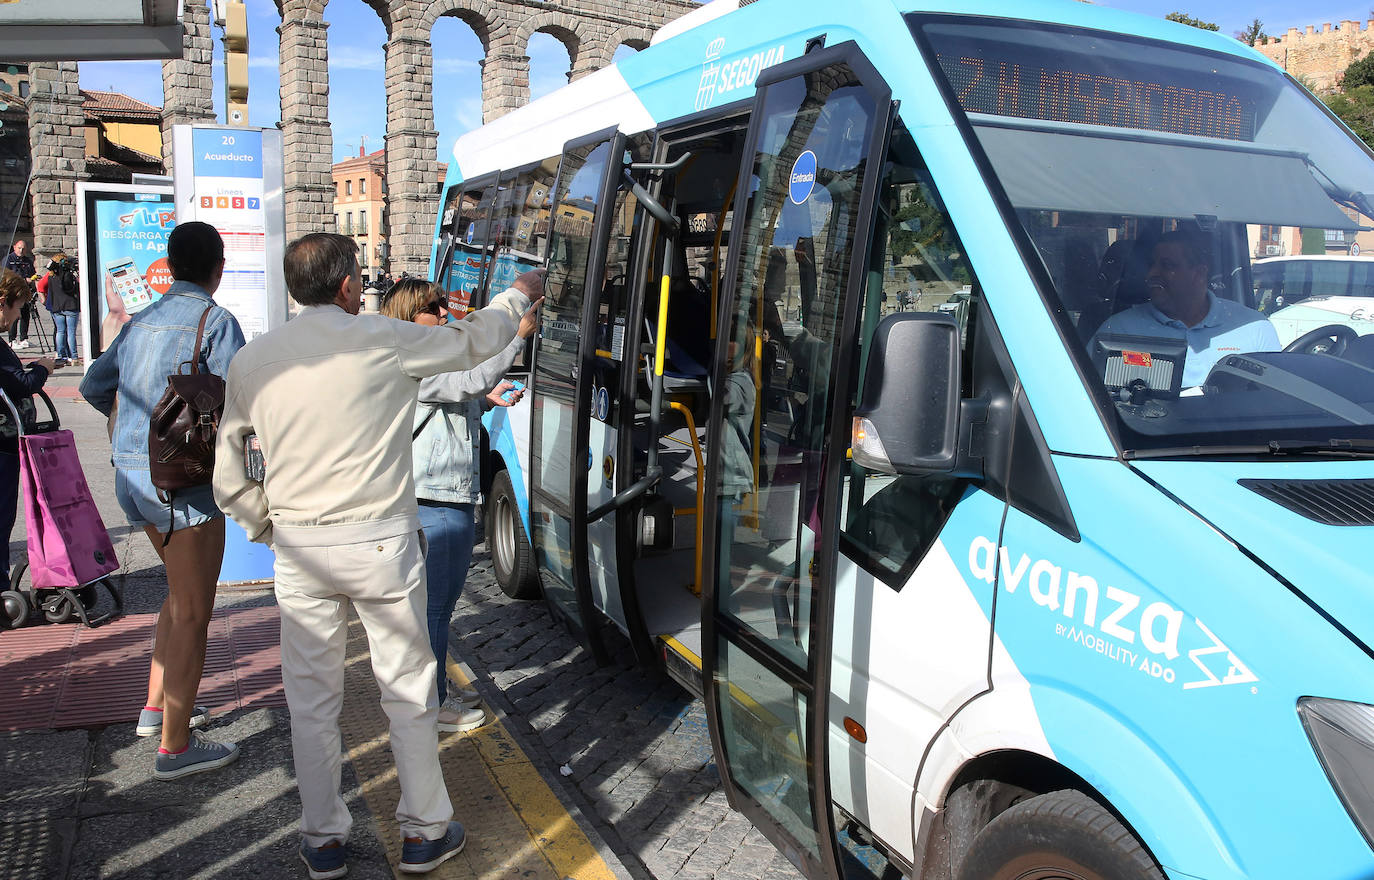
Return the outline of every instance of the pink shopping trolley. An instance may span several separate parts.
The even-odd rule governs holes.
[[[62,430],[51,399],[41,390],[35,395],[44,402],[52,419],[39,422],[32,397],[17,404],[0,392],[19,430],[20,490],[24,501],[28,564],[20,563],[12,569],[9,586],[0,595],[0,605],[11,627],[19,627],[40,617],[51,623],[64,623],[76,618],[92,628],[123,613],[122,596],[107,576],[119,568],[119,561],[83,474],[71,430]],[[115,606],[103,615],[93,615],[100,584],[109,592]]]

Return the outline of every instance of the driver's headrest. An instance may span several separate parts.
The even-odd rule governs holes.
[[[1370,369],[1374,369],[1374,334],[1359,336],[1350,342],[1341,357],[1346,360],[1352,361]]]
[[[1099,273],[1099,285],[1101,296],[1113,304],[1114,311],[1149,300],[1149,291],[1145,280],[1150,270],[1154,241],[1123,239],[1115,242],[1108,248],[1101,262]]]

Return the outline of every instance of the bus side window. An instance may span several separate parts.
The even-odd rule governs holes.
[[[899,123],[891,141],[886,176],[880,190],[874,241],[860,322],[860,370],[877,324],[886,316],[897,312],[939,312],[952,315],[961,326],[966,365],[971,365],[970,348],[979,301],[978,284],[950,219],[908,132]],[[897,590],[933,543],[956,503],[967,489],[969,481],[942,476],[889,475],[870,471],[850,461],[844,493],[842,545],[848,555]],[[850,405],[855,407],[863,379],[861,374]],[[971,383],[967,374],[961,385],[967,396]]]
[[[450,191],[444,214],[446,230],[453,244],[447,264],[438,280],[446,292],[449,306],[460,314],[470,305],[477,294],[490,257],[488,242],[489,211],[495,191],[494,183],[484,185],[455,187]]]

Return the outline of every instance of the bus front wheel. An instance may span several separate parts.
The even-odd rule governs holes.
[[[500,470],[495,475],[488,496],[485,520],[487,536],[495,579],[505,594],[512,599],[529,600],[538,598],[541,591],[533,553],[521,521],[518,505],[508,471]]]
[[[1138,840],[1114,815],[1080,791],[1065,790],[1052,792],[1022,801],[997,815],[975,837],[968,850],[959,874],[960,880],[1059,880],[1164,880],[1164,875]]]

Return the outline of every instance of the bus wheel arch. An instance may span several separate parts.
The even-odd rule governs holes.
[[[1044,868],[1046,877],[1064,876],[1051,869],[1067,867],[1088,869],[1083,876],[1092,878],[1094,866],[1073,858],[1084,853],[1103,853],[1101,864],[1110,866],[1103,877],[1127,880],[1164,880],[1157,861],[1142,838],[1091,784],[1059,763],[1036,753],[1008,750],[981,755],[968,762],[952,780],[942,807],[920,828],[921,877],[930,880],[962,880],[971,876],[990,879],[1003,876],[994,869],[1004,862],[1017,870],[1007,876],[1039,877],[1036,868]],[[1029,828],[1032,840],[1057,840],[1069,861],[1037,860],[1021,832]]]
[[[486,500],[484,524],[495,579],[498,585],[509,598],[520,600],[538,599],[542,592],[537,567],[529,537],[525,532],[509,471],[502,465],[499,470],[494,470]]]

